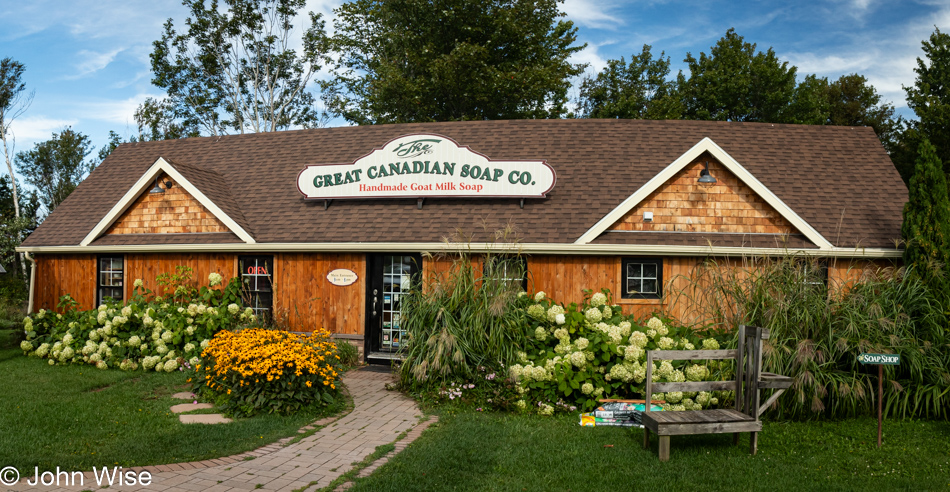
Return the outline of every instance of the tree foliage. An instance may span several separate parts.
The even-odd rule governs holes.
[[[201,129],[195,119],[187,118],[182,119],[176,118],[176,109],[173,101],[166,99],[158,99],[149,97],[135,110],[134,117],[138,131],[138,137],[132,136],[129,141],[151,141],[177,139],[200,136]]]
[[[842,126],[867,126],[872,127],[888,150],[893,146],[900,128],[901,118],[894,119],[895,109],[893,105],[882,101],[882,97],[863,75],[856,74],[842,75],[838,80],[829,84],[827,92],[827,98],[829,106],[829,112],[826,124]]]
[[[904,135],[904,153],[898,160],[898,167],[907,182],[916,157],[915,153],[922,141],[927,140],[934,146],[937,157],[941,163],[940,167],[946,175],[950,176],[950,35],[941,32],[938,27],[922,45],[924,58],[917,57],[917,66],[914,70],[917,76],[912,87],[904,87],[907,97],[908,107],[914,111],[919,120],[909,122],[907,130]]]
[[[561,20],[556,0],[387,0],[355,0],[338,7],[333,45],[339,56],[335,78],[326,85],[325,99],[330,110],[351,122],[364,124],[493,119],[547,118],[565,115],[569,78],[581,74],[584,67],[567,61],[568,57],[585,47],[576,45],[576,29],[570,21]]]
[[[765,52],[756,52],[756,45],[745,42],[743,37],[736,34],[734,29],[729,29],[711,50],[709,55],[701,52],[698,59],[687,53],[686,61],[689,71],[689,78],[680,73],[678,83],[685,105],[685,119],[737,121],[784,122],[788,120],[787,110],[795,93],[796,83],[796,68],[779,60],[771,47]]]
[[[301,54],[292,48],[293,20],[305,4],[305,0],[225,0],[220,8],[217,0],[183,0],[191,15],[185,22],[185,31],[178,33],[171,18],[166,22],[162,38],[154,42],[151,63],[154,76],[152,83],[168,92],[166,101],[151,100],[139,108],[140,126],[150,137],[191,135],[198,128],[211,135],[252,132],[275,131],[295,126],[317,126],[320,120],[312,95],[307,89],[313,75],[325,62],[326,40],[324,24],[319,14],[309,13],[310,26],[303,31]]]
[[[945,300],[950,294],[950,280],[947,275],[947,270],[950,266],[950,199],[948,195],[946,176],[943,172],[936,148],[924,138],[919,147],[914,173],[910,180],[909,193],[909,201],[905,204],[903,215],[902,236],[906,243],[904,254],[904,262],[926,281],[936,293],[940,293]]]
[[[10,58],[5,58],[0,61],[0,141],[2,141],[5,161],[10,178],[14,180],[13,160],[14,142],[10,129],[12,122],[28,108],[33,98],[33,92],[26,93],[26,84],[21,80],[26,66]],[[12,201],[15,217],[20,218],[19,194],[16,187],[11,187]]]
[[[14,189],[11,179],[6,176],[0,176],[0,265],[4,266],[11,275],[18,274],[23,275],[26,270],[23,264],[17,264],[21,258],[15,252],[15,248],[36,228],[38,220],[39,200],[35,192],[25,193],[18,184]],[[14,192],[21,199],[18,207],[14,200]]]
[[[654,59],[649,45],[644,45],[640,54],[632,55],[628,64],[623,57],[619,60],[609,60],[606,67],[594,77],[585,77],[580,89],[579,117],[595,118],[662,119],[678,119],[684,109],[677,96],[676,82],[669,80],[670,66],[670,58],[661,53],[659,57]]]
[[[51,139],[34,145],[32,150],[19,152],[16,157],[18,170],[26,182],[37,190],[42,205],[50,212],[63,201],[96,166],[98,161],[85,159],[93,150],[93,146],[88,137],[67,127],[63,131],[53,134]]]

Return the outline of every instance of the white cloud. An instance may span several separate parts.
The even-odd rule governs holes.
[[[594,29],[615,29],[624,23],[620,16],[613,14],[614,6],[607,2],[600,0],[565,0],[561,7],[562,11],[566,14],[567,19],[574,21],[575,24]]]
[[[574,63],[582,63],[588,65],[585,74],[600,72],[607,64],[607,60],[599,53],[599,49],[604,46],[616,44],[612,41],[598,43],[588,42],[585,48],[575,53],[569,58],[569,62]]]
[[[123,49],[119,48],[103,53],[99,53],[88,50],[80,50],[76,55],[80,60],[76,65],[78,73],[65,78],[69,80],[76,79],[103,69],[110,64]]]
[[[127,126],[134,126],[134,114],[139,105],[148,97],[160,99],[164,97],[162,94],[154,94],[140,93],[128,98],[120,100],[111,100],[89,101],[80,103],[76,105],[76,109],[80,114],[89,115],[84,119],[95,120],[115,124]]]
[[[77,120],[71,119],[60,119],[34,115],[32,116],[25,116],[18,119],[11,125],[11,130],[18,141],[21,145],[35,141],[47,140],[51,137],[53,132],[57,132],[68,126],[76,125]]]

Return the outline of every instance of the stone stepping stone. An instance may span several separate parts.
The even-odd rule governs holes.
[[[172,395],[173,398],[185,400],[194,400],[196,399],[196,395],[194,393],[190,392],[180,392]]]
[[[170,409],[173,413],[181,413],[204,409],[209,409],[213,408],[213,405],[208,403],[188,403],[186,404],[180,404],[172,406]]]
[[[223,424],[232,422],[232,419],[224,417],[223,415],[217,414],[199,414],[195,415],[179,415],[180,421],[185,424]]]

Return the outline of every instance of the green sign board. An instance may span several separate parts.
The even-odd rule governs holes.
[[[858,362],[863,364],[882,365],[900,365],[900,354],[879,354],[863,353],[858,356]]]

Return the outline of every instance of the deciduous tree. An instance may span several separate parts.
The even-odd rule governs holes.
[[[332,112],[358,124],[400,123],[405,122],[559,117],[565,114],[570,78],[582,74],[583,66],[567,61],[570,56],[585,46],[576,44],[576,29],[571,22],[562,19],[555,0],[355,0],[338,7],[333,44],[340,55],[335,78],[325,86],[325,101]]]
[[[220,8],[217,0],[182,0],[192,15],[185,22],[185,31],[177,32],[172,19],[167,20],[161,39],[155,41],[151,59],[154,85],[166,90],[167,98],[164,102],[148,101],[137,112],[150,136],[189,135],[197,128],[210,135],[281,130],[296,126],[307,127],[319,125],[321,120],[308,87],[315,72],[320,69],[326,58],[326,36],[320,14],[309,13],[309,26],[303,31],[300,54],[293,47],[293,23],[306,0],[224,0]]]
[[[59,133],[54,133],[51,139],[34,145],[32,150],[20,152],[16,157],[18,169],[26,182],[37,190],[42,205],[50,212],[63,201],[96,166],[98,161],[85,159],[93,150],[93,146],[88,137],[67,127]]]
[[[640,54],[632,55],[629,64],[622,58],[618,60],[609,60],[606,68],[594,77],[585,77],[580,89],[579,117],[595,118],[662,119],[678,119],[682,113],[683,107],[677,96],[675,81],[669,79],[670,67],[670,58],[661,53],[659,57],[654,59],[649,45],[644,45]]]
[[[25,70],[25,65],[10,58],[5,58],[0,61],[0,140],[2,140],[5,161],[11,181],[15,181],[12,161],[15,147],[11,126],[14,120],[28,109],[33,97],[33,92],[27,93],[25,84],[22,80],[22,76]],[[11,188],[15,217],[20,218],[19,196],[15,186]]]
[[[687,53],[686,61],[690,73],[688,78],[681,73],[677,79],[685,105],[685,118],[690,119],[738,121],[784,122],[789,119],[787,112],[796,89],[796,67],[779,60],[771,47],[766,52],[756,51],[756,45],[745,42],[743,37],[736,34],[734,29],[729,29],[724,37],[711,47],[710,54],[701,53],[698,59]]]
[[[921,142],[926,139],[934,146],[936,154],[941,163],[941,168],[946,175],[950,176],[950,36],[937,28],[928,39],[921,42],[925,57],[917,57],[917,66],[914,70],[917,75],[913,87],[904,86],[908,107],[914,111],[919,120],[908,122],[908,126],[902,138],[902,155],[896,157],[895,162],[906,182],[910,178],[916,152]]]
[[[39,208],[39,200],[35,192],[24,193],[18,184],[15,188],[11,179],[6,176],[0,176],[0,264],[6,267],[11,274],[20,273],[20,278],[25,279],[26,269],[21,257],[13,250],[37,227],[37,212]],[[14,200],[14,193],[20,198],[19,206]],[[19,263],[19,267],[15,266]]]

